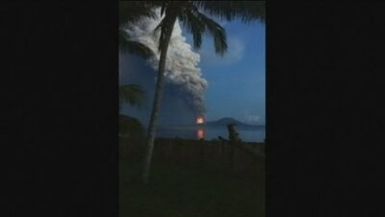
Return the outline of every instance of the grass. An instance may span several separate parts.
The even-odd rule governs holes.
[[[265,196],[264,189],[264,173],[254,179],[242,179],[199,169],[185,168],[175,165],[160,164],[159,162],[154,162],[151,172],[150,183],[146,185],[141,184],[138,179],[140,176],[140,165],[136,162],[131,161],[127,159],[120,159],[120,196],[119,205],[120,217],[217,217],[265,217],[264,200]]]

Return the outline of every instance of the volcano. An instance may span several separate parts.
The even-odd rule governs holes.
[[[217,127],[227,127],[228,124],[234,124],[236,127],[241,128],[254,128],[263,127],[263,126],[247,124],[233,118],[227,117],[214,121],[207,121],[206,125],[208,126]]]

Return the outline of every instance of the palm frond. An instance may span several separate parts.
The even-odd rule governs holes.
[[[141,106],[143,103],[145,97],[145,93],[139,85],[131,84],[127,85],[124,85],[119,87],[119,98],[121,102],[127,102],[132,105],[135,106]]]
[[[179,17],[182,22],[193,35],[194,47],[200,48],[202,41],[202,34],[206,31],[212,35],[214,42],[215,50],[218,54],[222,55],[227,51],[226,34],[225,29],[216,22],[202,13],[200,13],[196,7],[193,6],[186,9]]]
[[[162,17],[164,13],[167,5],[167,2],[163,2],[161,6],[161,10],[160,14]]]
[[[147,59],[148,58],[152,57],[155,55],[153,51],[145,45],[139,42],[131,40],[127,34],[122,30],[119,30],[119,48],[125,53],[131,53],[136,54],[143,57]]]
[[[240,19],[244,22],[250,22],[255,20],[259,20],[264,21],[265,19],[265,1],[194,1],[191,3],[200,9],[210,14],[211,15],[216,16],[222,19],[226,19],[227,21],[231,21],[235,19]]]
[[[205,26],[203,22],[190,10],[185,10],[185,12],[179,16],[179,19],[182,23],[193,36],[193,41],[195,49],[196,48],[200,48],[200,47],[202,43],[202,35],[205,31]]]

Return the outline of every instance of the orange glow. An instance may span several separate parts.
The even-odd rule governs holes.
[[[199,117],[196,119],[196,123],[199,124],[203,124],[205,122],[203,117]]]
[[[198,129],[197,134],[198,139],[204,139],[205,137],[205,133],[203,129]]]

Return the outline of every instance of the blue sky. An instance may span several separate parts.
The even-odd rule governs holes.
[[[207,36],[203,41],[201,49],[196,51],[201,54],[200,66],[204,78],[208,81],[209,85],[206,94],[207,120],[213,120],[225,117],[233,117],[240,120],[252,123],[254,122],[265,124],[265,24],[258,22],[248,24],[244,24],[238,21],[232,22],[222,22],[226,30],[228,46],[228,51],[223,58],[215,54],[212,38]],[[192,36],[184,31],[188,44],[192,44]]]

